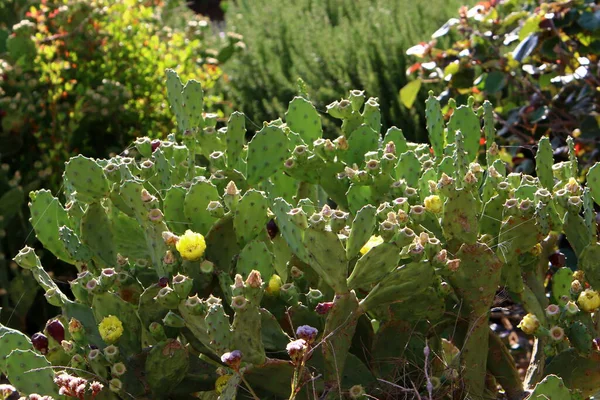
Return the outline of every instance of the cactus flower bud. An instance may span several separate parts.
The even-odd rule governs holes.
[[[379,225],[379,233],[381,237],[384,241],[388,241],[392,239],[397,231],[398,230],[398,226],[395,221],[393,223],[387,220],[382,222]]]
[[[396,147],[394,142],[392,141],[391,141],[387,143],[384,150],[384,154],[391,154],[395,155],[396,153]]]
[[[185,320],[180,316],[172,311],[169,311],[163,319],[162,321],[165,326],[176,328],[184,328],[186,324],[185,325]]]
[[[596,310],[600,305],[600,295],[597,291],[589,289],[585,289],[579,296],[577,302],[580,308],[584,311],[588,312],[592,312]]]
[[[187,309],[194,315],[204,315],[206,312],[207,307],[206,306],[198,296],[197,293],[196,295],[189,297],[186,300],[184,304]]]
[[[140,197],[143,203],[148,203],[153,201],[157,199],[152,195],[145,189],[142,189]]]
[[[242,295],[238,295],[240,296],[234,296],[232,299],[231,307],[235,310],[242,310],[246,308],[248,303],[247,299]]]
[[[308,346],[304,339],[298,339],[291,342],[286,346],[286,350],[293,362],[297,362],[301,360],[304,356]]]
[[[336,233],[343,229],[346,225],[346,224],[349,214],[340,210],[335,210],[334,212],[333,210],[330,220],[330,225],[332,232]]]
[[[224,216],[225,214],[224,208],[222,204],[218,201],[210,201],[208,205],[207,206],[207,210],[212,217],[216,218],[220,218]]]
[[[184,260],[194,261],[198,260],[203,256],[206,249],[206,245],[205,241],[204,236],[198,233],[194,232],[190,230],[186,230],[186,232],[180,237],[176,244],[176,248]]]
[[[297,306],[299,299],[299,293],[294,283],[287,283],[282,286],[281,287],[279,295],[285,302],[292,306]]]
[[[274,274],[270,278],[266,289],[266,293],[270,295],[275,296],[279,295],[279,293],[280,289],[283,284],[282,280],[279,275]]]
[[[104,348],[104,355],[106,359],[110,362],[113,362],[118,358],[119,354],[119,348],[114,345],[110,345]]]
[[[305,213],[302,208],[298,207],[289,211],[288,214],[290,216],[293,223],[302,229],[306,229],[308,226],[308,221]]]
[[[303,339],[309,344],[313,344],[318,334],[318,330],[308,325],[301,325],[303,326],[299,326],[296,330],[296,335],[299,339]]]
[[[551,339],[555,341],[559,341],[563,340],[564,336],[564,329],[558,326],[553,326],[549,331]]]
[[[364,95],[364,91],[356,90],[351,90],[349,96],[348,100],[350,101],[353,110],[358,112],[362,106],[364,102],[365,97]]]
[[[174,254],[171,250],[167,250],[165,253],[165,255],[163,257],[163,263],[166,265],[171,265],[175,263],[176,262],[176,258]]]
[[[446,265],[449,270],[453,272],[456,272],[460,266],[460,259],[451,259],[453,260],[448,260]]]
[[[75,353],[76,348],[73,342],[71,341],[63,340],[61,343],[61,348],[62,346],[64,352],[68,355],[74,355]]]
[[[309,289],[308,293],[306,295],[306,299],[310,307],[317,307],[320,302],[324,299],[324,295],[323,294],[320,290],[316,289]]]
[[[229,367],[235,370],[238,370],[241,364],[242,359],[243,355],[241,351],[239,350],[232,350],[234,351],[224,353],[221,357],[221,361]]]
[[[535,333],[539,327],[540,323],[536,316],[530,313],[524,316],[518,326],[525,334],[529,334],[530,335]]]
[[[179,298],[179,299],[183,299],[187,298],[193,286],[193,279],[181,274],[177,274],[173,279],[172,283],[173,289]],[[160,289],[163,290],[165,289]]]
[[[175,309],[179,306],[180,299],[176,292],[175,292],[171,287],[167,286],[162,288],[154,298],[161,306],[170,309]]]
[[[341,136],[334,140],[334,142],[338,150],[344,151],[348,150],[349,146],[347,139],[346,140],[345,136]]]
[[[109,390],[115,393],[119,393],[122,389],[123,385],[122,381],[116,378],[114,378],[109,381]]]
[[[179,239],[179,237],[171,232],[167,231],[163,231],[165,232],[162,232],[162,237],[166,245],[169,246],[176,245]]]
[[[567,183],[566,185],[565,183],[564,189],[573,196],[576,196],[581,194],[581,188],[579,184],[576,179],[571,177]]]
[[[574,274],[572,275],[574,280],[577,280],[581,282],[585,282],[585,274],[583,270],[578,270],[572,273]]]
[[[557,319],[560,314],[560,307],[555,304],[551,304],[546,308],[545,312],[548,319],[553,320]]]
[[[431,196],[427,196],[424,200],[424,205],[426,210],[434,214],[438,214],[442,211],[443,205],[443,203],[440,197],[436,195],[429,195]]]
[[[580,310],[576,303],[572,301],[568,301],[566,305],[565,306],[565,312],[569,315],[576,315]]]
[[[78,320],[74,318],[71,318],[68,325],[68,330],[70,334],[74,341],[81,343],[85,338],[85,329],[82,323]]]
[[[410,207],[409,215],[414,222],[419,223],[423,221],[425,217],[425,209],[423,206],[419,205],[415,205]]]
[[[125,366],[122,362],[118,362],[118,363],[113,364],[111,368],[111,372],[112,376],[120,376],[124,375],[127,370]]]
[[[293,158],[288,158],[284,163],[284,167],[287,169],[291,169],[295,166],[295,162]]]
[[[573,295],[579,295],[583,289],[583,287],[580,281],[578,280],[574,280],[571,282],[570,293]]]
[[[311,227],[318,230],[323,231],[325,228],[327,223],[325,219],[321,213],[314,213],[309,219],[308,221]]]
[[[252,270],[248,276],[246,280],[246,284],[248,287],[256,289],[261,288],[263,283],[260,272],[256,270]]]
[[[32,269],[38,267],[40,264],[39,258],[35,253],[34,249],[28,246],[24,246],[26,247],[22,248],[14,259],[15,262],[21,267],[25,269]]]

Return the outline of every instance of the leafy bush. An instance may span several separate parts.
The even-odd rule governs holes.
[[[451,19],[433,34],[433,40],[410,48],[409,53],[419,57],[418,62],[409,68],[409,72],[417,74],[418,79],[428,82],[443,83],[447,86],[446,99],[453,96],[460,103],[465,103],[468,96],[473,96],[479,103],[489,98],[495,106],[495,113],[500,126],[500,136],[515,144],[521,144],[529,147],[542,136],[549,136],[559,157],[566,157],[565,141],[568,135],[574,133],[578,154],[585,160],[583,172],[599,157],[597,148],[600,136],[598,105],[600,101],[599,81],[600,29],[600,12],[594,1],[581,0],[568,2],[556,1],[547,2],[503,0],[480,3],[471,9],[463,8],[457,17]],[[458,39],[449,44],[441,39],[451,33]],[[534,164],[530,162],[523,166],[525,171],[531,172]]]
[[[5,42],[6,51],[0,61],[0,161],[3,167],[0,183],[0,233],[11,232],[11,236],[0,239],[1,253],[8,255],[18,250],[27,238],[33,241],[27,213],[19,208],[25,205],[27,193],[43,184],[58,189],[65,161],[72,155],[80,153],[92,156],[106,156],[111,152],[120,152],[133,137],[141,135],[156,137],[167,133],[174,128],[174,119],[168,109],[164,92],[155,89],[163,84],[165,67],[175,68],[183,77],[192,74],[200,79],[207,93],[205,101],[209,105],[218,105],[220,97],[210,91],[222,74],[210,46],[219,46],[207,21],[192,14],[182,2],[122,0],[48,0],[28,8],[27,18],[14,26]],[[10,276],[14,273],[5,265],[0,265],[4,274]],[[6,289],[10,279],[2,279],[0,285]],[[11,304],[3,304],[8,310],[17,303],[18,298]],[[21,310],[26,310],[27,302],[21,302]]]
[[[353,88],[360,87],[377,97],[382,108],[382,120],[385,128],[396,123],[410,139],[425,140],[423,102],[425,98],[424,94],[415,102],[418,113],[411,113],[399,101],[399,91],[407,82],[405,71],[407,67],[405,51],[414,42],[422,39],[455,12],[465,1],[452,1],[341,0],[314,1],[310,0],[277,0],[261,1],[241,0],[228,3],[226,18],[228,29],[241,35],[246,46],[244,50],[223,67],[229,75],[232,102],[255,121],[274,119],[285,112],[288,102],[297,94],[296,82],[299,77],[304,80],[308,94],[319,110],[324,110],[325,105],[333,98],[340,98]],[[335,129],[332,121],[325,121],[327,130]]]
[[[600,202],[600,163],[587,172],[588,188],[577,183],[578,165],[572,145],[568,162],[554,163],[548,138],[538,141],[537,176],[511,172],[499,157],[490,102],[475,110],[472,103],[454,109],[449,123],[444,123],[440,102],[430,94],[426,104],[429,145],[408,142],[397,127],[390,128],[381,141],[381,110],[359,90],[328,106],[328,114],[341,121],[344,135],[333,141],[323,138],[322,119],[312,103],[299,96],[290,101],[285,117],[268,123],[246,144],[245,115],[235,111],[225,127],[217,129],[214,116],[203,117],[203,92],[197,80],[183,85],[173,70],[167,72],[168,98],[178,122],[178,132],[159,142],[138,138],[128,157],[116,156],[109,159],[71,158],[65,169],[64,204],[46,189],[30,193],[35,233],[46,248],[81,271],[70,284],[73,297],[68,296],[51,280],[32,247],[24,247],[14,260],[37,279],[49,301],[63,312],[32,338],[0,325],[0,367],[21,394],[55,395],[77,389],[80,399],[112,392],[121,397],[229,399],[372,398],[451,398],[496,399],[500,388],[507,399],[584,398],[600,390],[597,349],[600,275],[597,259],[600,251],[592,204]],[[524,386],[505,340],[489,328],[490,309],[500,285],[529,313],[518,324],[523,333],[537,337]],[[580,270],[574,273],[554,251],[559,232],[565,232],[577,254]],[[549,258],[556,272],[548,279]]]

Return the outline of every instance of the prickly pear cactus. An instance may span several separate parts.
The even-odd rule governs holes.
[[[594,201],[598,203],[598,165],[588,171],[588,189],[575,179],[577,166],[573,145],[568,163],[553,165],[550,141],[540,140],[535,177],[512,171],[499,157],[490,102],[477,109],[472,99],[460,108],[450,101],[451,118],[446,122],[440,101],[431,93],[425,105],[430,145],[409,143],[397,127],[382,135],[378,100],[358,91],[326,107],[329,116],[341,120],[343,136],[326,140],[318,110],[304,97],[293,98],[283,119],[268,122],[246,143],[245,115],[236,111],[222,127],[213,115],[204,113],[203,90],[196,80],[183,84],[174,71],[167,71],[166,87],[179,130],[158,143],[140,137],[126,156],[95,160],[77,155],[66,164],[64,194],[41,190],[30,193],[33,226],[42,246],[78,270],[67,296],[45,270],[32,247],[23,249],[14,260],[37,279],[49,303],[61,309],[61,314],[32,339],[0,325],[0,369],[21,393],[59,396],[74,379],[103,378],[89,391],[105,391],[107,398],[185,398],[191,395],[205,399],[348,398],[400,398],[410,391],[414,398],[442,398],[449,395],[496,399],[498,383],[510,399],[522,399],[530,389],[532,398],[589,395],[600,389],[596,366],[600,300],[597,238],[593,218]],[[518,327],[537,338],[526,382],[521,382],[510,350],[489,328],[490,311],[498,288],[503,287],[529,312]],[[547,269],[559,233],[565,233],[579,260],[581,271]],[[556,360],[579,360],[588,370],[579,372]],[[545,357],[554,357],[547,369],[558,376],[544,377]]]

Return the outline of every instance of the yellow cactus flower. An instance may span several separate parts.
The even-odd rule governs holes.
[[[279,275],[275,274],[273,275],[272,275],[265,290],[267,294],[275,296],[279,294],[280,289],[283,284],[282,280]]]
[[[530,252],[532,255],[537,257],[538,256],[542,253],[542,247],[540,243],[536,244],[530,251]]]
[[[367,243],[360,249],[360,253],[363,255],[367,253],[368,251],[374,247],[375,247],[384,242],[383,238],[381,236],[377,236],[373,235],[374,236],[371,236]]]
[[[440,197],[436,195],[429,195],[431,196],[427,196],[424,200],[424,205],[426,210],[432,212],[432,213],[437,214],[441,212],[443,207],[443,203]]]
[[[597,291],[589,289],[585,289],[579,296],[577,302],[582,310],[588,312],[592,312],[600,307],[600,295]]]
[[[540,323],[536,316],[530,313],[524,316],[518,326],[525,334],[534,334],[540,325]]]
[[[111,344],[115,342],[122,336],[123,332],[123,325],[121,321],[115,316],[109,315],[102,320],[99,325],[99,331],[102,338],[105,342]]]
[[[206,244],[203,235],[194,232],[190,230],[186,230],[186,232],[181,236],[177,242],[176,247],[183,259],[191,261],[195,261],[200,259],[203,255],[206,249]]]
[[[218,378],[215,382],[215,391],[220,395],[223,391],[232,375],[223,375]]]

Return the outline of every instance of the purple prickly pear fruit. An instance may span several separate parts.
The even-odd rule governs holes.
[[[151,142],[152,153],[153,152],[160,147],[161,143],[162,142],[158,139],[156,139]]]
[[[48,338],[42,333],[39,332],[34,334],[31,337],[31,341],[32,343],[34,348],[39,351],[43,354],[46,354],[48,350]]]
[[[316,312],[321,315],[324,315],[328,313],[333,306],[334,305],[333,302],[321,302],[323,303],[319,303],[315,308],[315,312]]]
[[[268,233],[270,238],[273,239],[275,238],[279,231],[279,229],[277,225],[274,220],[275,219],[270,219],[272,220],[269,220],[266,226],[267,232]]]
[[[565,266],[566,262],[566,258],[564,254],[561,252],[555,252],[549,256],[549,260],[552,265],[553,266],[557,268],[561,268]]]
[[[167,277],[161,277],[158,282],[158,286],[162,288],[166,287],[168,285],[168,281],[169,282]]]
[[[61,343],[63,339],[64,341],[65,335],[65,330],[63,325],[61,321],[57,319],[55,319],[47,323],[46,327],[46,331],[49,336],[50,336],[59,343]]]

